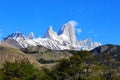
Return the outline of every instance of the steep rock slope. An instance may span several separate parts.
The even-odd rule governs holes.
[[[75,45],[77,40],[76,37],[74,28],[77,24],[77,23],[73,21],[69,21],[69,22],[63,25],[60,30],[58,34],[59,35],[64,35],[69,38],[68,39],[68,40],[70,43]]]

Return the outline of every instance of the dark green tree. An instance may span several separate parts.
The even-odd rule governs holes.
[[[73,56],[68,59],[63,59],[59,60],[59,64],[57,65],[53,71],[53,73],[56,75],[52,76],[56,79],[54,80],[81,80],[80,74],[80,70],[81,58],[78,56]]]
[[[15,61],[17,62],[7,62],[4,64],[2,69],[1,69],[3,77],[3,80],[50,80],[48,79],[47,78],[46,73],[42,70],[40,70],[36,68],[31,64],[30,63],[29,61],[25,61],[19,62]]]

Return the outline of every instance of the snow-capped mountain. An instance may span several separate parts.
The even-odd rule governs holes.
[[[19,32],[14,32],[16,33],[13,33],[9,35],[5,38],[4,39],[4,40],[11,39],[17,40],[20,39],[26,40],[28,38],[26,36]]]
[[[64,42],[70,43],[72,45],[76,45],[76,40],[77,42],[74,28],[75,25],[72,25],[76,23],[72,21],[71,21],[67,23],[62,26],[58,33],[58,35],[52,28],[52,27],[51,25],[46,33],[44,38],[48,38],[51,39],[56,40],[63,43]]]
[[[99,42],[92,42],[92,40],[88,38],[87,39],[79,41],[77,41],[77,46],[80,48],[81,45],[81,49],[84,50],[91,50],[95,48],[96,47],[100,46],[102,44]]]
[[[58,33],[58,34],[53,30],[52,26],[50,26],[45,35],[44,38],[36,38],[34,37],[34,33],[32,32],[28,34],[30,35],[26,36],[19,32],[16,32],[10,35],[7,36],[9,37],[4,38],[4,41],[10,44],[20,48],[25,48],[30,46],[34,46],[41,45],[50,49],[57,50],[90,50],[101,45],[101,43],[97,42],[92,42],[92,40],[91,39],[87,39],[78,41],[76,38],[74,27],[75,27],[76,23],[72,21],[71,21],[67,23],[62,26]]]

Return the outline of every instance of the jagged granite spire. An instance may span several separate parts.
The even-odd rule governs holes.
[[[34,38],[34,33],[32,32],[30,32],[28,36],[29,39],[34,39],[35,37]]]
[[[55,39],[57,38],[57,33],[53,31],[53,30],[52,26],[50,26],[47,31],[44,37],[44,38]]]
[[[61,28],[58,33],[58,35],[62,35],[63,34],[67,36],[68,37],[71,44],[76,44],[77,38],[76,40],[75,30],[74,29],[77,24],[75,21],[69,21],[68,23],[64,24]]]

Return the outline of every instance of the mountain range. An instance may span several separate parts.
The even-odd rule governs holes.
[[[85,80],[97,80],[95,79],[102,80],[120,80],[120,76],[119,78],[120,72],[120,46],[111,44],[103,45],[99,42],[92,42],[92,40],[88,38],[84,40],[77,40],[75,32],[75,26],[76,24],[74,22],[70,21],[62,26],[59,31],[58,33],[53,30],[52,26],[49,27],[43,38],[38,37],[36,39],[33,32],[31,32],[27,35],[21,34],[23,33],[17,32],[13,33],[4,38],[0,43],[0,75],[2,74],[2,77],[4,72],[7,72],[14,73],[13,76],[17,73],[21,74],[25,74],[21,72],[21,70],[25,71],[28,70],[27,66],[22,63],[23,62],[28,62],[24,64],[30,63],[31,65],[37,69],[38,69],[37,72],[39,72],[39,70],[47,71],[47,77],[49,74],[49,76],[53,77],[53,80],[57,76],[56,80],[73,80],[72,78],[76,78],[75,80],[79,80],[80,77],[84,79]],[[20,67],[15,66],[13,67],[9,66],[11,65],[4,66],[5,64],[18,63],[18,62],[23,64],[23,68],[20,65]],[[39,78],[34,80],[42,80],[42,79],[38,77]],[[6,80],[1,78],[1,76],[0,76],[0,80]],[[9,71],[1,71],[5,69]],[[29,70],[26,74],[30,73]],[[24,67],[27,70],[23,70]],[[51,76],[51,74],[54,75],[56,76]],[[33,73],[34,70],[31,69]],[[23,69],[20,69],[19,68],[20,68],[21,67]],[[17,67],[18,69],[16,73]],[[41,72],[39,73],[43,75]],[[62,77],[61,75],[60,73],[62,73]],[[71,75],[75,74],[75,76]],[[67,78],[63,79],[63,77]],[[8,75],[5,76],[9,76],[9,73]],[[45,79],[48,77],[43,78]],[[21,73],[18,72],[20,70],[20,72]]]
[[[64,24],[61,28],[57,34],[53,29],[52,26],[49,27],[44,37],[42,38],[39,37],[37,38],[34,37],[34,33],[32,32],[30,32],[28,36],[25,35],[19,32],[16,32],[9,35],[2,40],[4,41],[1,41],[1,45],[7,44],[8,46],[8,44],[11,45],[16,48],[26,48],[30,46],[34,46],[41,45],[47,48],[55,50],[91,50],[95,48],[96,47],[100,46],[102,44],[99,42],[92,42],[92,40],[88,38],[87,39],[78,41],[76,37],[74,27],[76,26],[74,22],[72,21],[67,22],[69,23]]]
[[[4,65],[2,64],[7,64],[6,61],[10,63],[21,62],[25,61],[24,62],[28,61],[35,67],[41,70],[41,69],[45,69],[45,71],[52,70],[52,71],[48,73],[50,73],[56,76],[57,73],[59,72],[58,70],[56,71],[56,67],[60,67],[60,71],[61,71],[61,69],[63,74],[70,73],[70,75],[72,71],[77,77],[78,75],[74,73],[77,72],[76,69],[80,69],[80,71],[84,71],[83,75],[81,76],[86,78],[85,80],[97,80],[95,79],[102,80],[120,80],[120,76],[119,78],[120,72],[120,46],[118,45],[112,45],[108,44],[110,45],[105,45],[97,47],[90,51],[91,52],[85,51],[79,51],[61,50],[52,50],[45,47],[39,45],[25,48],[17,49],[12,48],[8,47],[0,46],[0,69],[4,70],[2,69],[8,69],[8,70],[5,72],[16,73],[14,75],[18,73],[19,73],[18,71],[16,72],[16,69],[19,68],[19,67],[15,65],[16,64],[12,65],[16,67],[12,67],[9,65],[7,65],[7,68],[6,67],[4,68]],[[20,68],[20,72],[24,68],[26,68],[28,71],[28,66],[24,66],[21,70]],[[71,79],[55,79],[58,80],[74,80],[70,78]],[[74,64],[78,64],[78,62],[80,62],[79,66],[73,65]],[[65,61],[61,64],[60,66],[61,61]],[[54,68],[55,70],[56,73],[53,72]],[[73,72],[73,69],[75,69],[75,72]],[[70,67],[70,70],[67,69]],[[24,73],[20,73],[20,75]],[[0,80],[4,80],[6,79],[2,79]],[[68,62],[70,63],[68,64],[67,64]],[[36,71],[39,72],[39,70]],[[65,70],[66,72],[66,73],[64,72]],[[9,75],[8,73],[7,77]],[[44,80],[46,78],[45,76]],[[91,78],[89,79],[88,79],[89,77]],[[9,69],[8,68],[10,67],[10,69]],[[32,72],[34,71],[33,69]],[[43,75],[41,72],[40,73]],[[101,79],[104,78],[106,79]],[[38,79],[41,80],[43,79]],[[77,80],[79,79],[74,79]],[[70,62],[68,61],[72,61]],[[66,64],[66,68],[65,66]],[[71,67],[72,65],[72,69]],[[52,80],[54,80],[53,78]],[[87,75],[88,74],[90,75]],[[70,76],[71,78],[71,75]],[[92,79],[91,77],[92,76]],[[100,77],[102,78],[99,78]],[[115,79],[112,79],[113,78]]]

